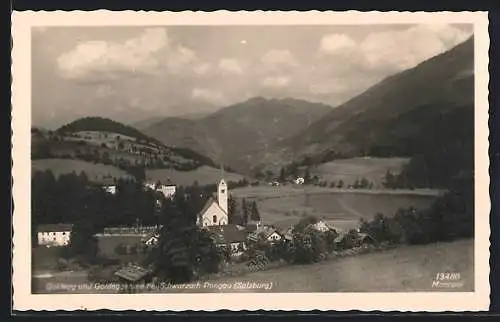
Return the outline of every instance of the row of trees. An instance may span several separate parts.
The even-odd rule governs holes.
[[[248,201],[244,198],[241,201],[240,206],[236,201],[231,195],[228,202],[228,219],[230,224],[234,224],[246,226],[250,221],[257,222],[262,220],[258,208],[256,200]]]
[[[474,236],[474,200],[473,179],[472,175],[463,174],[454,178],[454,182],[449,192],[437,199],[435,203],[428,209],[422,210],[417,210],[413,208],[403,209],[399,209],[393,217],[387,217],[382,214],[377,214],[372,221],[361,221],[361,231],[369,233],[380,241],[386,241],[395,243],[424,244],[432,242],[452,240],[458,238],[469,238]]]

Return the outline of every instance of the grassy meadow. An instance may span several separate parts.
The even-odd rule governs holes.
[[[90,180],[101,179],[107,175],[116,178],[125,177],[129,176],[126,172],[112,165],[97,164],[80,160],[64,159],[57,159],[48,159],[32,160],[32,173],[38,170],[43,171],[49,169],[57,176],[75,171],[78,175],[81,171],[85,172]],[[221,174],[220,170],[207,166],[203,166],[191,171],[180,171],[172,169],[152,169],[146,170],[146,179],[156,181],[166,182],[168,178],[178,185],[192,185],[195,180],[201,185],[208,184],[216,184],[220,179]],[[244,178],[240,175],[226,172],[225,177],[226,181],[238,181]]]
[[[406,158],[387,158],[357,157],[359,158],[341,159],[321,164],[311,169],[311,176],[317,175],[322,180],[329,182],[334,182],[338,183],[341,179],[345,185],[353,185],[355,181],[364,178],[373,183],[374,187],[380,188],[383,184],[386,172],[389,170],[393,174],[401,172],[404,166],[410,160]]]
[[[157,181],[157,180],[164,181],[169,178],[174,184],[186,186],[191,185],[196,181],[201,185],[216,184],[221,180],[221,170],[207,166],[203,166],[191,171],[180,171],[172,169],[152,169],[146,170],[146,177],[148,180]],[[225,172],[224,175],[226,182],[232,181],[236,182],[244,178],[238,174]]]
[[[257,201],[262,220],[267,224],[272,224],[280,228],[288,227],[307,215],[313,215],[341,229],[349,229],[357,227],[360,218],[371,219],[378,212],[388,215],[394,214],[400,208],[405,207],[426,208],[432,204],[440,192],[431,190],[415,190],[411,191],[397,190],[354,190],[316,187],[296,186],[289,185],[276,187],[266,186],[238,188],[233,190],[232,194],[237,198],[244,198]]]
[[[402,292],[435,291],[451,291],[470,292],[474,290],[474,240],[460,240],[447,243],[438,243],[421,246],[405,246],[381,252],[361,255],[339,259],[311,265],[295,266],[289,266],[277,269],[252,273],[242,278],[232,278],[223,280],[219,282],[234,282],[243,280],[253,282],[273,282],[272,292]],[[463,287],[454,289],[432,288],[432,281],[436,274],[441,272],[460,273]]]
[[[73,171],[78,174],[83,171],[90,180],[103,178],[103,176],[109,175],[114,178],[128,177],[126,172],[112,165],[97,164],[80,160],[64,159],[41,159],[39,160],[32,160],[32,174],[37,170],[41,171],[50,170],[57,176],[73,172]]]

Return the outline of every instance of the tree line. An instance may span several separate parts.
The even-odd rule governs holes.
[[[413,208],[400,209],[392,216],[386,216],[378,213],[372,221],[361,221],[360,227],[361,231],[369,233],[374,236],[377,240],[395,243],[423,244],[440,241],[448,241],[460,238],[470,238],[474,236],[474,196],[473,175],[464,173],[455,177],[449,191],[434,202],[430,208],[422,210],[417,210]]]

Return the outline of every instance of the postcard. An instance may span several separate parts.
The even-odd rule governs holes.
[[[488,58],[489,38],[486,12],[228,12],[121,12],[95,11],[14,12],[12,21],[13,235],[13,304],[15,310],[97,310],[196,311],[238,310],[430,311],[479,311],[489,309],[489,257]]]

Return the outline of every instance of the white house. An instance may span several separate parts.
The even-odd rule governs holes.
[[[303,179],[305,178],[299,177],[295,179],[294,182],[296,184],[300,184],[298,185],[304,184],[305,180]]]
[[[281,234],[274,228],[270,227],[260,227],[255,231],[249,234],[248,239],[251,241],[256,242],[260,239],[270,243],[278,242],[279,241],[283,238]]]
[[[144,245],[145,244],[148,246],[153,246],[157,245],[159,238],[159,234],[155,233],[153,234],[151,234],[147,235],[144,241]]]
[[[176,191],[176,186],[171,184],[170,185],[166,185],[159,183],[148,182],[144,184],[146,188],[152,190],[162,192],[163,195],[167,198],[171,198],[175,195]]]
[[[322,221],[318,221],[317,223],[310,225],[311,227],[312,228],[320,232],[335,231],[337,230],[333,227]]]
[[[115,193],[116,195],[116,186],[114,185],[108,185],[110,186],[105,186],[103,187],[105,191],[114,195]]]
[[[221,225],[228,225],[228,190],[227,185],[222,178],[218,186],[217,196],[217,200],[211,197],[210,197],[205,205],[199,213],[197,217],[196,225],[203,227]]]
[[[37,226],[37,236],[39,245],[48,247],[55,246],[65,246],[69,244],[73,225],[69,224],[45,224]]]

